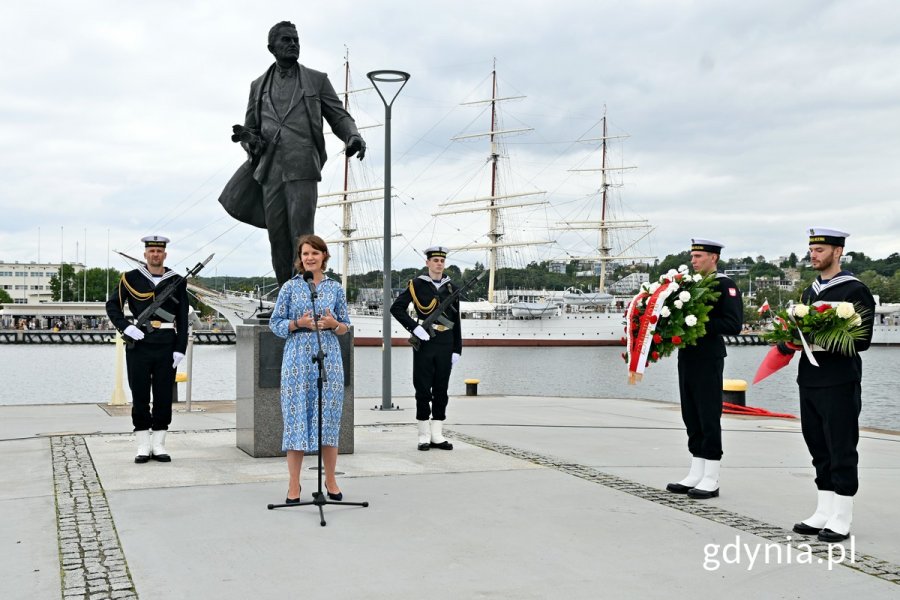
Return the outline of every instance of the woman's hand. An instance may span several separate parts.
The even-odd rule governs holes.
[[[313,329],[315,325],[313,321],[311,311],[307,311],[300,317],[299,317],[293,321],[295,330],[301,328],[309,329]]]
[[[336,319],[335,319],[330,310],[326,308],[325,313],[319,317],[318,326],[320,330],[333,330],[343,324]]]

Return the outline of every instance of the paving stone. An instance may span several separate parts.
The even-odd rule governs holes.
[[[60,542],[60,561],[63,568],[64,600],[79,598],[110,599],[113,591],[117,593],[116,598],[138,598],[130,578],[106,498],[82,436],[51,437],[51,449],[58,514],[57,529]]]
[[[121,580],[115,580],[110,582],[110,587],[114,590],[120,590],[133,589],[133,585],[131,581],[126,579]]]

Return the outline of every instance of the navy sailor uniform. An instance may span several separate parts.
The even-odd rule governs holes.
[[[413,363],[413,380],[415,391],[418,421],[425,421],[430,418],[437,421],[445,420],[448,401],[448,388],[451,371],[451,357],[452,353],[461,354],[462,350],[459,303],[456,298],[437,320],[433,327],[433,338],[422,342],[420,349],[414,352]],[[420,324],[406,312],[411,302],[414,306],[419,321],[429,317],[439,304],[453,292],[453,286],[448,276],[444,276],[440,282],[435,282],[427,275],[421,275],[411,281],[393,303],[390,309],[392,315],[410,333]]]
[[[743,305],[740,291],[734,281],[723,274],[717,274],[716,281],[720,294],[708,316],[705,335],[697,340],[697,345],[678,348],[678,368],[681,411],[688,437],[688,448],[693,457],[716,461],[722,458],[721,421],[724,359],[727,354],[722,335],[736,335],[741,332],[743,320]]]
[[[126,350],[127,373],[133,401],[132,418],[135,431],[151,429],[155,431],[167,430],[172,416],[172,395],[175,378],[175,370],[172,365],[173,352],[184,354],[187,348],[189,303],[186,288],[186,281],[169,268],[160,276],[155,276],[142,266],[122,275],[106,304],[106,312],[116,329],[122,332],[133,323],[124,315],[124,307],[126,303],[135,318],[154,301],[156,292],[175,284],[180,288],[165,302],[149,326],[144,328],[145,337]],[[151,412],[151,391],[154,400]]]
[[[858,458],[857,447],[859,436],[858,416],[861,410],[862,359],[858,353],[867,350],[871,342],[875,303],[872,295],[866,286],[849,272],[842,271],[829,280],[823,280],[819,276],[802,294],[802,302],[806,304],[822,301],[830,303],[847,302],[853,303],[857,311],[867,311],[863,319],[866,330],[866,337],[855,342],[856,355],[851,356],[825,351],[814,351],[818,367],[811,364],[805,354],[801,353],[797,379],[799,387],[802,432],[816,471],[816,485],[819,490],[833,491],[842,496],[854,496],[858,489]]]

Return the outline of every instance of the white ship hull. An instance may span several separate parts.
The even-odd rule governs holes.
[[[466,318],[462,320],[463,346],[623,346],[624,312],[565,312],[561,315],[538,318]],[[380,314],[360,314],[351,312],[351,321],[354,328],[355,346],[381,346],[383,342],[382,329],[382,318]],[[900,325],[874,325],[872,346],[900,346]],[[409,335],[393,317],[391,323],[392,345],[406,345]]]
[[[620,312],[576,312],[540,318],[467,318],[462,320],[463,346],[622,346],[624,315]],[[351,314],[350,318],[354,328],[355,346],[381,346],[383,342],[382,316],[378,314]],[[405,345],[410,334],[392,317],[391,322],[392,345]]]
[[[879,346],[900,346],[900,325],[875,325],[873,329],[873,336],[871,344]]]

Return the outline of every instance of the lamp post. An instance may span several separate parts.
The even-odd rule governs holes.
[[[391,114],[392,104],[409,79],[411,74],[402,71],[392,70],[377,70],[367,73],[367,77],[371,80],[385,107],[384,194],[384,229],[383,292],[383,340],[382,401],[381,410],[388,410],[396,408],[392,403],[391,390],[391,318],[389,307],[392,302],[391,267]],[[382,92],[378,84],[400,83],[389,102]]]

